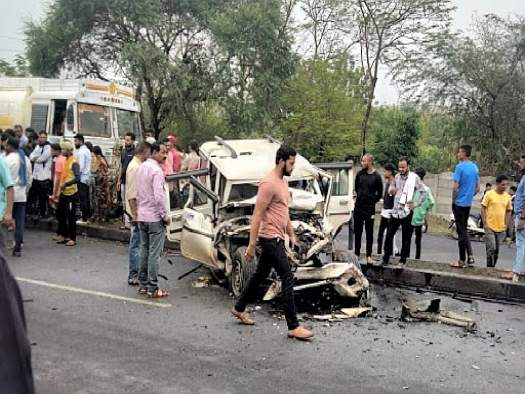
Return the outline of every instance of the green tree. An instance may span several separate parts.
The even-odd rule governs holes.
[[[135,85],[148,115],[146,125],[155,129],[158,134],[169,125],[177,123],[189,128],[184,131],[190,135],[197,133],[203,108],[213,108],[219,104],[228,120],[232,134],[262,129],[270,123],[278,106],[281,90],[293,70],[293,59],[285,22],[289,15],[281,14],[280,1],[232,0],[147,0],[130,2],[126,0],[79,2],[75,0],[53,0],[43,22],[29,24],[26,33],[28,45],[27,54],[33,74],[48,77],[56,76],[63,70],[74,76],[88,76],[106,79],[117,76],[126,79]]]
[[[360,72],[355,70],[351,61],[346,56],[342,55],[332,60],[325,60],[317,58],[302,61],[290,83],[288,91],[284,94],[283,101],[284,116],[279,125],[280,129],[279,134],[282,139],[295,147],[306,157],[314,161],[323,161],[342,160],[349,154],[359,154],[359,126],[361,121],[364,106]]]
[[[29,72],[25,58],[23,56],[17,55],[11,63],[7,61],[0,58],[0,76],[11,77],[22,77],[29,76]]]
[[[419,155],[418,145],[421,129],[419,115],[414,109],[409,108],[385,107],[378,110],[372,122],[371,129],[371,133],[374,138],[374,143],[371,150],[375,157],[376,161],[382,165],[388,163],[392,163],[396,164],[399,158],[405,156],[415,162]]]
[[[421,62],[416,74],[412,81],[416,91],[421,94],[421,100],[441,107],[441,111],[452,115],[457,126],[451,130],[457,142],[454,148],[460,143],[469,143],[475,147],[478,160],[485,172],[509,171],[513,166],[513,162],[525,148],[523,133],[525,126],[525,21],[521,19],[512,19],[506,20],[494,15],[486,15],[474,21],[471,33],[458,35],[444,35],[440,43],[431,48],[427,62]]]

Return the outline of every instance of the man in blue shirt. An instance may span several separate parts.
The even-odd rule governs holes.
[[[523,176],[517,189],[514,202],[514,210],[516,230],[516,248],[517,250],[515,263],[513,269],[513,276],[512,278],[513,282],[519,282],[520,275],[524,275],[525,265],[525,176]],[[520,172],[525,171],[525,155],[522,155],[519,162]]]
[[[91,174],[91,153],[84,142],[84,136],[80,134],[77,134],[74,139],[75,147],[76,149],[74,155],[79,165],[81,175],[80,182],[78,185],[79,192],[80,206],[82,217],[82,222],[87,222],[91,216],[90,195],[89,189]]]
[[[472,147],[468,145],[463,145],[459,147],[458,158],[460,162],[456,167],[453,177],[452,210],[454,215],[458,237],[459,255],[459,261],[452,263],[452,267],[460,267],[471,266],[475,264],[471,245],[467,229],[468,220],[474,195],[480,191],[479,176],[479,168],[470,159],[472,151]]]

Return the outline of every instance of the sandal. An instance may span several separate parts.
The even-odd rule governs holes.
[[[244,325],[248,325],[250,326],[255,325],[255,321],[246,313],[242,312],[238,312],[235,308],[232,308],[231,311],[232,315],[239,320],[240,323]]]
[[[146,295],[150,298],[162,298],[167,297],[169,296],[169,292],[167,290],[159,288],[156,289],[156,290],[152,292],[148,291]]]
[[[65,245],[66,246],[71,246],[69,247],[76,246],[76,241],[70,240],[66,242]]]
[[[460,260],[450,263],[450,267],[457,268],[465,268],[466,266],[465,262],[464,262]]]
[[[71,240],[67,239],[64,238],[56,242],[56,244],[66,244]]]

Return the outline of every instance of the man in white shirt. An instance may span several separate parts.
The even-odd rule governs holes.
[[[74,137],[75,149],[74,155],[80,167],[80,181],[78,185],[80,202],[80,207],[82,215],[82,222],[86,223],[91,216],[90,194],[89,189],[91,174],[91,153],[85,144],[84,135],[78,134]]]
[[[23,243],[23,239],[25,224],[25,217],[27,197],[27,193],[32,184],[31,168],[31,164],[29,160],[25,155],[23,150],[19,149],[19,143],[15,138],[11,137],[7,139],[6,148],[6,160],[14,185],[14,192],[13,215],[15,226],[15,245],[13,251],[13,256],[17,257],[21,257],[21,251]]]
[[[34,149],[29,158],[33,165],[34,194],[38,201],[39,211],[40,217],[44,218],[48,216],[48,199],[51,194],[52,187],[51,180],[51,173],[52,161],[51,146],[47,140],[48,136],[44,130],[39,133],[38,144]]]

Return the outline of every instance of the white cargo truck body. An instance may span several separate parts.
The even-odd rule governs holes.
[[[80,133],[95,146],[99,145],[108,157],[113,157],[126,133],[131,131],[139,138],[141,134],[139,118],[140,108],[133,89],[110,82],[97,80],[79,79],[10,78],[0,78],[0,129],[12,128],[16,124],[20,124],[24,127],[30,126],[37,132],[44,130],[48,133],[50,141],[57,142],[64,138],[73,139],[76,134]]]

